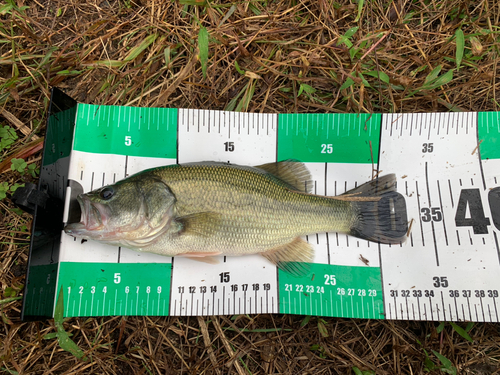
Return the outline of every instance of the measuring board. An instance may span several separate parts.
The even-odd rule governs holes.
[[[183,316],[228,314],[283,313],[341,317],[451,321],[499,321],[500,259],[500,116],[496,113],[380,114],[255,114],[205,110],[118,107],[78,104],[74,112],[75,124],[71,151],[56,161],[44,158],[44,168],[54,168],[54,163],[67,165],[68,173],[64,188],[56,184],[49,189],[65,192],[65,222],[75,215],[75,196],[113,182],[150,167],[198,161],[221,161],[251,166],[293,158],[304,162],[312,174],[315,194],[332,196],[340,194],[371,179],[374,173],[396,173],[397,190],[404,198],[411,229],[407,242],[399,245],[383,245],[336,233],[311,234],[305,238],[316,250],[309,276],[296,278],[278,269],[261,256],[219,257],[219,264],[211,265],[184,258],[170,258],[77,239],[61,233],[57,265],[49,271],[46,265],[30,273],[24,307],[24,316],[37,316],[51,308],[60,289],[64,294],[64,316],[142,315],[172,315]],[[57,152],[57,145],[46,145],[46,152]],[[35,258],[30,266],[38,265]]]

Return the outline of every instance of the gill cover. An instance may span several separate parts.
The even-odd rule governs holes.
[[[69,224],[65,228],[66,233],[79,237],[97,240],[110,244],[136,248],[140,250],[167,230],[171,222],[175,201],[175,197],[167,185],[160,179],[150,175],[140,174],[82,195],[78,197],[82,212],[82,218],[80,223]]]

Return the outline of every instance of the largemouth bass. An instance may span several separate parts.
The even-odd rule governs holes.
[[[388,204],[385,211],[380,209],[379,204],[384,198],[394,192],[395,175],[388,175],[366,183],[337,197],[328,197],[311,194],[312,183],[310,174],[304,164],[293,160],[252,167],[213,162],[172,165],[146,170],[118,182],[78,196],[82,214],[80,223],[67,224],[64,231],[72,236],[98,241],[139,251],[150,252],[167,256],[184,256],[198,258],[220,255],[260,254],[282,269],[296,275],[306,273],[305,263],[313,261],[313,249],[301,236],[313,233],[335,231],[382,243],[400,243],[406,239],[407,218],[395,217]]]

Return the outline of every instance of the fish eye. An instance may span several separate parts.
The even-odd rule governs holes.
[[[114,191],[112,187],[107,187],[101,191],[100,194],[99,194],[101,198],[105,200],[109,200],[114,195]]]

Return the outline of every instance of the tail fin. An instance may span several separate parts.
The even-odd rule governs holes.
[[[389,174],[364,184],[343,194],[341,199],[345,199],[350,201],[355,212],[356,218],[352,226],[349,234],[372,241],[388,244],[397,244],[405,241],[407,237],[408,223],[406,205],[404,197],[399,193],[395,191],[396,177],[394,174]],[[373,197],[373,201],[368,199]]]

